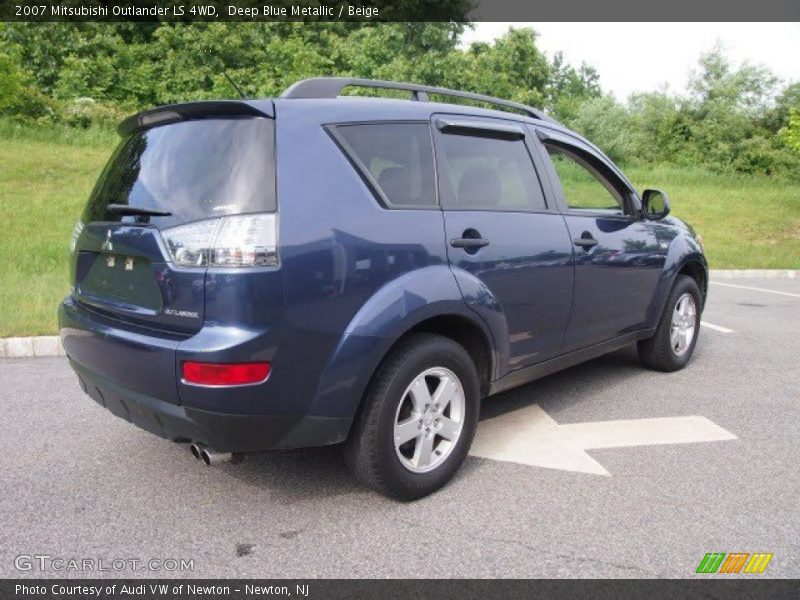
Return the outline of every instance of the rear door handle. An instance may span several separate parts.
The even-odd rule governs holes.
[[[595,239],[590,237],[588,238],[578,238],[574,239],[574,244],[583,248],[586,249],[596,246],[599,242]]]
[[[450,245],[455,248],[474,249],[482,248],[490,244],[489,240],[482,238],[457,238],[452,240],[451,238]]]

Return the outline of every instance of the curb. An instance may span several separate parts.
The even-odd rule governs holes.
[[[22,337],[0,338],[0,357],[30,357],[61,356],[65,355],[59,336],[37,336],[33,337]]]
[[[712,269],[709,271],[711,279],[749,279],[753,278],[772,279],[791,279],[800,278],[800,270],[774,269],[756,269],[734,270],[718,270]]]
[[[37,336],[35,337],[20,337],[0,338],[0,358],[60,356],[65,355],[59,336]],[[713,279],[749,279],[753,278],[774,279],[791,279],[800,278],[800,270],[763,269],[727,270],[718,270],[712,269],[709,276]]]

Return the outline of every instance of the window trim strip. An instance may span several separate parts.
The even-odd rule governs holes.
[[[498,123],[477,121],[472,119],[455,119],[438,117],[436,120],[436,127],[444,134],[462,135],[482,137],[486,137],[511,141],[525,140],[525,132],[523,127],[505,123]]]

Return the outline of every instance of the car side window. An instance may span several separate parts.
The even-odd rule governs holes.
[[[519,139],[506,139],[456,133],[442,133],[438,139],[438,157],[441,163],[440,180],[443,207],[452,210],[489,210],[512,211],[546,210],[545,199],[533,163],[523,140]]]
[[[578,151],[556,143],[545,141],[544,143],[561,184],[565,201],[570,210],[595,212],[600,211],[615,214],[625,214],[625,199],[618,189],[585,157]]]
[[[436,205],[436,197],[432,142],[429,123],[375,123],[373,124],[341,125],[334,127],[335,136],[370,186],[379,191],[383,201],[390,207],[432,207]]]

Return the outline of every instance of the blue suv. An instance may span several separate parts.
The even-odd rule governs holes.
[[[707,265],[700,240],[689,226],[669,215],[668,197],[658,190],[637,191],[613,162],[591,143],[533,108],[496,98],[414,84],[342,78],[300,80],[275,99],[199,102],[160,107],[128,118],[118,128],[123,139],[103,171],[72,236],[72,289],[59,310],[61,339],[85,393],[112,412],[159,436],[186,444],[208,464],[263,450],[344,443],[345,460],[363,482],[392,497],[409,500],[432,493],[454,476],[468,452],[477,426],[481,399],[635,342],[645,365],[666,372],[684,367],[693,353],[707,289]],[[409,93],[411,100],[340,95],[350,86]]]

